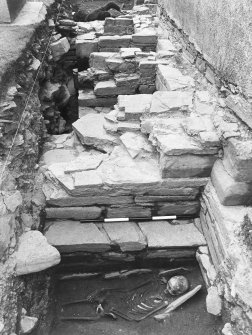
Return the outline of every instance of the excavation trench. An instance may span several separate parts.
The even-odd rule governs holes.
[[[23,224],[20,234],[24,240],[17,245],[21,261],[17,266],[17,275],[23,275],[23,296],[17,314],[19,319],[27,321],[21,306],[31,315],[38,316],[39,322],[32,335],[97,334],[153,335],[158,334],[218,335],[222,329],[226,315],[222,297],[226,298],[225,307],[235,310],[238,305],[244,328],[249,329],[249,309],[241,297],[249,275],[242,275],[249,258],[243,258],[249,239],[250,223],[248,205],[251,194],[250,179],[250,170],[244,169],[244,157],[241,157],[241,170],[246,176],[240,181],[239,160],[232,161],[233,157],[238,157],[241,143],[231,142],[223,149],[223,142],[240,135],[252,142],[249,132],[225,105],[224,97],[231,109],[237,107],[230,94],[228,82],[220,91],[216,74],[191,43],[180,45],[184,35],[171,19],[159,12],[155,1],[145,1],[145,6],[132,6],[131,2],[126,3],[123,14],[113,9],[106,21],[74,22],[71,11],[86,8],[92,10],[105,3],[100,1],[82,3],[75,1],[74,8],[64,1],[61,14],[56,18],[60,4],[54,6],[49,24],[42,34],[43,45],[50,35],[50,51],[44,59],[32,97],[36,113],[29,115],[29,126],[36,135],[30,137],[23,124],[21,129],[27,145],[27,154],[11,162],[17,169],[27,160],[27,173],[23,173],[20,188],[24,197],[24,213],[20,214],[16,205],[19,194],[15,193],[13,210]],[[34,43],[31,55],[28,51],[21,60],[22,70],[17,71],[18,90],[11,89],[13,101],[7,106],[12,112],[16,100],[19,113],[24,103],[20,86],[27,93],[37,69],[39,54]],[[165,290],[171,273],[188,278],[189,286],[185,294],[201,285],[197,293],[173,311],[161,323],[153,317],[184,294],[174,296]],[[30,174],[40,156],[35,173],[36,179]],[[230,240],[235,246],[234,257],[230,247]],[[232,285],[233,276],[239,269],[238,277]],[[234,211],[226,211],[227,206],[234,206]],[[243,230],[237,233],[237,221]],[[230,287],[239,287],[235,295]],[[4,206],[9,208],[7,193]],[[231,171],[234,164],[236,169],[233,177]],[[39,129],[33,129],[37,119]],[[26,193],[25,183],[31,185]],[[11,139],[6,137],[6,148]],[[251,164],[248,152],[246,162]],[[30,247],[33,252],[30,265]],[[19,157],[18,149],[13,157]],[[237,263],[245,265],[241,270]],[[8,328],[14,329],[14,321]],[[44,145],[39,148],[40,139]],[[243,208],[235,211],[237,205]]]

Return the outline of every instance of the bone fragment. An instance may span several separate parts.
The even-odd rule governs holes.
[[[195,295],[202,287],[202,285],[198,285],[193,289],[185,294],[174,301],[166,308],[162,314],[159,314],[153,317],[157,320],[163,320],[167,317],[168,317],[170,312],[176,309],[180,306],[185,302]]]

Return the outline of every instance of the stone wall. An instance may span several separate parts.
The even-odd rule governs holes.
[[[40,153],[42,144],[47,135],[46,126],[41,109],[39,94],[40,87],[54,65],[52,56],[48,53],[43,57],[49,41],[50,31],[47,22],[48,16],[42,21],[28,28],[34,31],[21,43],[23,47],[16,55],[16,59],[10,64],[11,72],[6,66],[6,71],[1,78],[0,123],[0,173],[1,179],[0,190],[0,288],[0,333],[4,335],[19,332],[22,319],[22,308],[26,309],[29,315],[40,317],[41,310],[45,309],[48,297],[48,275],[44,274],[28,277],[19,277],[19,275],[40,271],[46,268],[43,255],[39,255],[38,251],[48,247],[48,251],[53,255],[51,265],[59,263],[60,259],[59,253],[53,247],[47,245],[46,240],[40,232],[34,230],[39,229],[41,208],[45,205],[39,191],[40,181],[37,175],[37,163]],[[57,2],[50,7],[50,16],[54,17],[57,12]],[[36,284],[37,279],[46,284],[42,287]],[[30,288],[34,288],[33,293],[29,293]]]
[[[178,28],[184,32],[187,38],[188,44],[192,43],[198,52],[200,52],[213,68],[217,70],[221,77],[229,82],[239,86],[247,97],[251,97],[251,79],[250,74],[252,69],[251,34],[251,15],[252,9],[250,0],[238,1],[240,0],[230,1],[223,0],[217,1],[212,0],[207,2],[202,0],[168,0],[160,0],[159,3],[161,10],[161,15],[170,19],[176,24]]]

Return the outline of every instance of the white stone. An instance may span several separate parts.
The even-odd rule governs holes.
[[[80,119],[73,123],[73,129],[77,134],[83,144],[96,147],[98,149],[108,152],[110,152],[117,143],[117,139],[113,136],[107,133],[104,128],[104,116],[101,114],[88,114]]]
[[[162,39],[158,39],[157,48],[157,52],[164,51],[169,51],[175,53],[177,51],[175,47],[170,40],[161,38]]]
[[[194,79],[189,76],[185,76],[176,68],[171,67],[166,65],[163,65],[159,64],[157,68],[157,80],[156,84],[157,90],[168,91],[173,91],[180,90],[186,88],[192,88],[195,86]],[[159,82],[160,81],[162,85],[160,87]]]
[[[20,326],[21,334],[28,334],[32,332],[32,331],[35,327],[37,325],[38,319],[37,317],[23,316],[22,317],[20,321]]]
[[[0,322],[0,332],[2,332],[4,328],[4,323],[2,322]]]
[[[16,275],[22,275],[41,271],[51,267],[58,264],[61,260],[59,252],[53,247],[49,245],[45,237],[38,231],[30,231],[25,233],[20,237],[19,241],[19,245],[17,250],[14,255],[16,260]]]
[[[208,313],[218,316],[219,315],[221,315],[222,309],[222,301],[218,293],[218,291],[217,287],[213,286],[212,285],[209,289],[208,287],[208,293],[206,299],[206,305]]]
[[[93,155],[88,153],[85,153],[81,154],[74,160],[65,166],[64,170],[66,174],[77,172],[85,171],[89,170],[93,170],[97,169],[102,162],[107,156],[104,154]]]
[[[232,326],[230,323],[226,323],[223,328],[222,330],[222,334],[225,335],[233,335]]]
[[[153,152],[153,149],[151,145],[143,134],[130,132],[126,132],[126,133],[119,137],[124,145],[132,158],[134,158],[140,154],[149,153]]]
[[[165,113],[172,114],[172,112],[181,111],[189,111],[192,109],[193,97],[193,93],[191,92],[178,92],[174,91],[170,92],[162,91],[156,91],[153,95],[150,112],[152,114],[158,114]]]

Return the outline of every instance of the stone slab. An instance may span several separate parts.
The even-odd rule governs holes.
[[[102,208],[95,206],[91,206],[93,207],[65,207],[61,208],[55,207],[47,207],[46,210],[46,218],[49,219],[70,219],[74,220],[89,219],[97,219],[101,216],[102,210]]]
[[[177,50],[171,41],[167,39],[160,38],[158,39],[157,48],[157,52],[164,51],[168,51],[174,53],[178,52],[177,51]]]
[[[238,181],[251,182],[252,180],[252,140],[241,141],[240,139],[231,138],[227,140],[227,144],[224,148],[224,156],[223,163],[227,171],[234,179]]]
[[[197,216],[199,212],[200,208],[200,206],[199,201],[178,201],[176,202],[172,202],[164,204],[160,202],[156,204],[157,206],[157,214],[161,216],[166,215],[188,215]]]
[[[151,153],[153,152],[153,148],[144,135],[140,133],[127,132],[120,136],[120,139],[126,148],[131,157],[134,158],[141,154]]]
[[[193,99],[193,93],[191,92],[178,92],[174,91],[170,92],[162,91],[158,91],[154,92],[150,110],[151,115],[152,114],[156,114],[169,113],[179,111],[183,111],[188,112],[192,109]]]
[[[199,178],[206,177],[210,176],[213,165],[217,158],[216,156],[208,155],[199,155],[187,154],[171,156],[168,156],[162,153],[161,152],[160,159],[160,168],[163,178]]]
[[[48,222],[48,228],[44,234],[50,244],[54,246],[62,253],[66,253],[79,251],[94,252],[102,252],[106,251],[110,249],[110,242],[107,236],[98,229],[96,225],[92,223],[88,223],[82,224],[79,221],[61,220],[53,222]]]
[[[142,115],[149,112],[152,98],[152,94],[138,94],[131,96],[123,95],[119,95],[118,98],[118,104],[119,110],[121,110],[125,112],[125,120],[139,120]]]
[[[145,238],[141,231],[135,222],[117,222],[115,223],[107,223],[103,224],[103,226],[110,239],[113,244],[119,245],[120,249],[124,252],[129,251],[136,251],[144,249],[146,247],[146,243]]]
[[[90,56],[89,63],[90,67],[96,69],[96,70],[100,70],[107,71],[106,59],[112,58],[117,54],[114,52],[92,52]]]
[[[113,136],[107,133],[103,127],[104,123],[104,116],[101,114],[88,114],[80,119],[73,123],[73,128],[77,135],[80,139],[83,144],[96,147],[96,148],[106,152],[110,152],[117,143],[117,139]]]
[[[127,206],[123,206],[115,207],[108,208],[107,212],[107,216],[108,218],[112,218],[139,217],[145,217],[147,218],[151,216],[151,209],[146,207],[143,207],[135,205],[131,205]]]
[[[16,275],[23,275],[38,272],[46,269],[58,264],[60,261],[60,254],[55,248],[48,244],[48,242],[44,236],[38,231],[30,231],[25,233],[20,237],[17,252],[14,253],[16,264]]]
[[[97,83],[94,88],[94,94],[99,97],[100,96],[116,96],[120,94],[134,94],[136,89],[135,87],[127,86],[117,86],[115,81],[113,80],[109,80],[105,81],[102,81]]]
[[[249,184],[244,182],[239,182],[235,181],[232,177],[225,169],[221,160],[217,160],[214,164],[211,175],[211,179],[214,186],[217,194],[222,205],[227,206],[248,205],[252,205],[252,183]]]
[[[80,59],[89,58],[91,53],[98,51],[98,39],[88,40],[78,39],[77,37],[76,44],[76,57]]]
[[[183,224],[173,225],[165,221],[159,221],[157,222],[151,221],[149,222],[142,222],[138,223],[140,228],[147,239],[147,243],[149,248],[181,248],[179,247],[195,248],[195,249],[199,246],[206,244],[205,240],[202,234],[196,228],[193,223],[189,224]]]
[[[129,47],[130,44],[132,39],[130,35],[127,35],[123,36],[103,36],[99,37],[99,41],[98,44],[100,48],[118,48],[118,49],[122,47],[126,48]]]
[[[157,90],[161,90],[174,91],[185,89],[191,89],[195,86],[194,79],[189,76],[185,76],[176,68],[171,67],[167,65],[163,65],[159,64],[157,67],[157,78],[159,79],[156,83]],[[159,84],[159,81],[161,81],[162,85],[162,88]]]
[[[117,101],[117,98],[113,96],[109,97],[98,97],[94,94],[93,90],[81,90],[80,89],[78,98],[79,106],[82,107],[111,107],[115,105]]]

